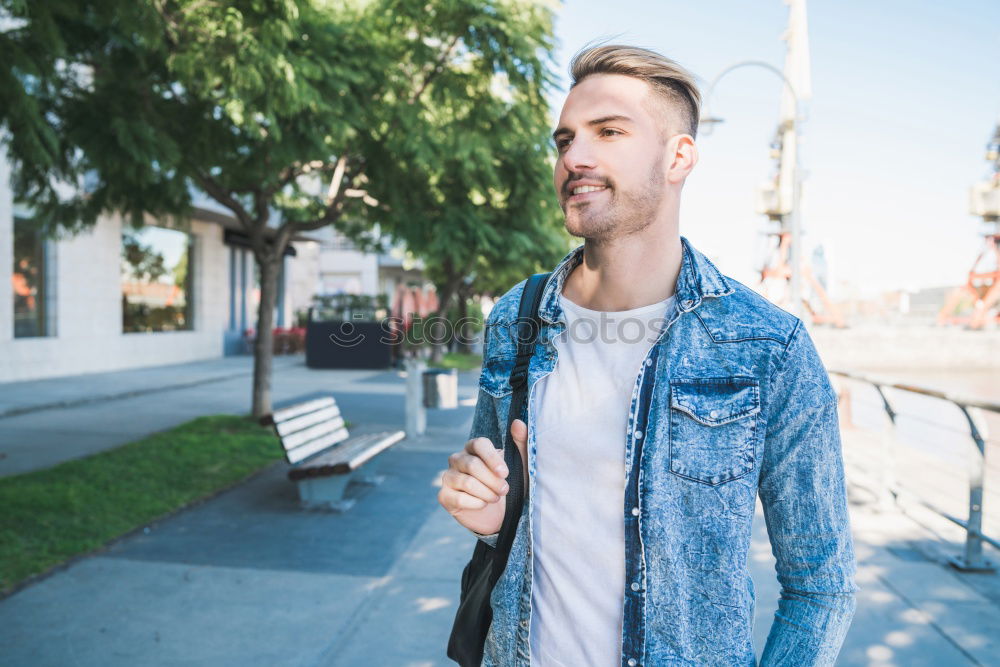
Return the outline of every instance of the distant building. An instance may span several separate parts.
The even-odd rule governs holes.
[[[424,274],[424,264],[420,259],[409,257],[402,246],[392,247],[388,252],[380,254],[362,251],[351,241],[332,228],[326,228],[309,234],[319,241],[319,263],[318,282],[315,292],[319,295],[337,294],[342,293],[371,295],[384,294],[395,312],[398,292],[401,286],[414,288],[427,292],[433,291]]]
[[[939,286],[935,287],[926,287],[910,292],[908,300],[908,315],[925,320],[929,323],[935,321],[943,305],[947,301],[948,297],[955,288],[954,286]]]
[[[182,362],[245,352],[244,333],[255,326],[260,284],[248,240],[233,217],[205,200],[198,201],[192,221],[180,225],[150,218],[145,228],[134,230],[116,215],[103,215],[91,230],[67,239],[45,240],[31,230],[31,211],[15,205],[9,188],[10,164],[0,155],[0,274],[11,276],[9,287],[0,290],[0,382]],[[319,243],[302,238],[292,243],[283,261],[275,318],[276,326],[293,326],[295,312],[307,308],[317,287],[320,264]]]

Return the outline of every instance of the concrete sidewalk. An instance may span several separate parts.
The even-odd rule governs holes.
[[[358,487],[358,502],[346,514],[301,511],[283,465],[278,463],[242,485],[119,540],[103,552],[87,557],[0,601],[0,663],[13,666],[224,665],[450,665],[444,651],[458,596],[460,574],[475,541],[436,504],[436,492],[449,455],[467,438],[476,386],[475,373],[460,375],[460,409],[428,412],[428,436],[400,443],[380,457],[385,481],[375,488]],[[1000,599],[996,575],[961,575],[937,563],[935,531],[899,511],[879,512],[854,466],[848,469],[861,590],[856,618],[838,665],[1000,665]],[[275,374],[276,394],[291,395],[332,387],[349,418],[361,425],[402,424],[403,380],[395,373],[342,374],[290,367]],[[767,635],[778,594],[766,531],[758,512],[749,562],[757,591],[756,643],[759,652]],[[245,407],[248,379],[213,382],[209,393],[196,386],[158,394],[157,408],[177,417],[197,406],[217,413],[230,400]],[[864,442],[845,431],[845,451],[852,462]],[[63,409],[38,412],[57,422]],[[111,401],[132,410],[135,397]]]
[[[249,666],[450,665],[443,652],[458,596],[458,578],[473,545],[467,532],[435,505],[436,483],[451,443],[427,441],[403,445],[385,455],[385,483],[366,492],[346,515],[299,512],[293,490],[278,465],[243,486],[115,544],[105,552],[85,559],[0,603],[0,654],[10,666],[220,665]],[[945,568],[931,562],[898,556],[899,542],[884,544],[876,516],[856,506],[854,514],[861,568],[858,612],[838,665],[997,665],[1000,618],[995,607]],[[750,563],[758,598],[755,638],[759,653],[768,632],[778,593],[766,533],[758,514]]]
[[[0,383],[0,418],[54,408],[63,408],[136,396],[172,389],[186,388],[233,378],[251,376],[253,368],[253,358],[248,356],[232,356],[179,364],[173,364],[27,381]],[[274,356],[274,372],[304,363],[302,355]]]
[[[125,444],[200,416],[216,414],[248,414],[251,405],[252,358],[239,357],[187,364],[83,375],[48,380],[0,384],[0,410],[7,409],[8,416],[0,417],[0,477],[28,472]],[[396,429],[404,422],[401,373],[393,370],[316,370],[305,367],[303,356],[276,357],[271,391],[275,403],[320,390],[334,393],[350,422]],[[454,411],[441,411],[430,421],[431,425],[450,425],[465,418]],[[471,375],[466,384],[476,382]]]

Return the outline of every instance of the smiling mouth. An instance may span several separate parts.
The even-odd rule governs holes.
[[[567,201],[578,201],[587,199],[592,197],[599,193],[609,189],[608,186],[598,186],[587,185],[574,187],[570,191],[570,195],[567,199]]]

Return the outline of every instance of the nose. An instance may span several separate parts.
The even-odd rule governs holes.
[[[585,171],[589,171],[595,169],[597,165],[596,156],[593,150],[593,146],[590,142],[586,141],[585,137],[577,136],[571,142],[562,155],[562,163],[565,169],[570,172]]]

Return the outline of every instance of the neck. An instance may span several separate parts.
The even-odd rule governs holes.
[[[606,240],[585,239],[583,261],[567,276],[562,293],[574,303],[592,310],[611,312],[633,309],[660,302],[673,295],[680,270],[682,258],[682,247],[676,224],[670,225],[651,224],[639,233]]]

